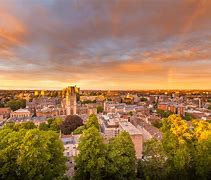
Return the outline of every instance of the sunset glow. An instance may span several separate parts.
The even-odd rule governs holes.
[[[211,0],[141,0],[101,1],[96,0],[88,1],[79,1],[75,0],[65,1],[47,0],[0,0],[0,89],[60,89],[69,85],[73,85],[77,84],[82,89],[113,89],[117,90],[124,89],[211,89]]]

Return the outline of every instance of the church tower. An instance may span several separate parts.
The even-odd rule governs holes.
[[[65,105],[66,109],[65,107],[66,111],[66,115],[75,115],[77,112],[77,99],[76,94],[77,94],[79,90],[80,89],[75,86],[72,86],[67,88],[66,89]]]

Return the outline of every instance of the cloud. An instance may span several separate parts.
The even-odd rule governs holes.
[[[172,78],[177,80],[178,89],[182,85],[175,76],[182,77],[184,74],[185,80],[193,82],[186,87],[196,88],[199,86],[198,81],[204,78],[204,85],[211,80],[210,30],[211,2],[204,0],[186,0],[170,1],[160,0],[152,1],[144,0],[140,1],[136,0],[132,1],[127,0],[119,1],[104,1],[90,0],[90,2],[74,1],[56,1],[52,0],[44,1],[27,0],[17,1],[8,0],[0,4],[0,82],[8,82],[4,87],[10,86],[12,80],[20,82],[21,86],[30,88],[30,81],[39,82],[34,84],[33,87],[38,88],[43,88],[43,80],[50,81],[49,86],[61,87],[65,84],[72,83],[77,83],[84,88],[113,88],[117,89],[128,88],[143,88],[142,81],[144,84],[144,88],[157,88],[174,86],[169,79],[169,71]],[[193,74],[198,74],[197,68],[189,65],[190,63],[195,65],[199,68],[206,69],[206,73],[201,73],[200,77]],[[201,62],[208,62],[205,64],[199,62]],[[186,72],[190,72],[188,76]]]

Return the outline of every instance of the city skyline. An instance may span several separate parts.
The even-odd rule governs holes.
[[[81,87],[81,89],[124,90],[167,89],[211,89],[211,36],[210,32],[211,24],[210,18],[211,16],[211,1],[205,0],[187,0],[169,1],[165,0],[147,1],[148,0],[138,1],[101,1],[93,0],[88,2],[76,1],[60,1],[48,0],[40,1],[30,0],[26,1],[0,0],[0,89],[61,89],[69,85],[76,85]]]

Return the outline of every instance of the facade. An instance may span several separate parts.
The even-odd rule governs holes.
[[[91,104],[78,104],[77,107],[77,114],[80,115],[85,115],[85,114],[89,116],[89,115],[94,114],[96,115],[97,113],[97,109],[95,105]]]
[[[0,108],[0,116],[2,119],[9,118],[10,117],[11,109],[9,108]]]
[[[23,118],[30,117],[31,114],[30,111],[29,111],[26,109],[19,109],[13,112],[11,112],[10,117],[13,118]]]
[[[136,157],[139,159],[142,158],[143,148],[143,136],[140,130],[135,127],[134,125],[129,122],[125,121],[121,121],[123,122],[119,122],[119,126],[120,132],[123,131],[125,131],[129,133],[135,148],[136,153]]]
[[[63,135],[62,134],[61,139],[64,145],[65,150],[64,152],[64,156],[68,157],[66,158],[71,158],[76,156],[78,154],[78,150],[77,149],[78,143],[80,136],[81,135]]]
[[[76,86],[70,86],[72,87],[68,87],[64,90],[66,91],[65,104],[66,115],[73,115],[77,114],[77,99],[76,95],[79,91],[79,87],[78,89]]]
[[[106,115],[102,115],[102,116],[99,120],[100,127],[105,139],[108,140],[112,138],[113,138],[119,134],[119,128],[118,130],[119,124],[119,117],[118,119],[116,118],[112,118]]]
[[[41,109],[37,109],[36,112],[36,116],[39,117],[44,117],[49,118],[57,116],[65,115],[65,113],[62,108],[46,107],[45,107]]]
[[[182,115],[184,115],[185,111],[184,113],[185,107],[181,104],[179,104],[179,105],[175,103],[170,102],[168,103],[159,103],[158,105],[158,109],[164,110],[165,111],[169,111],[175,114]]]

